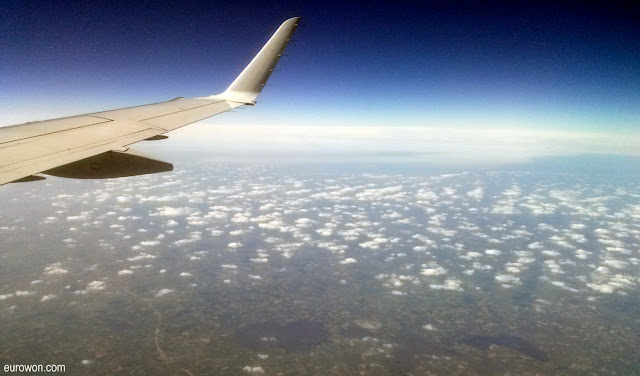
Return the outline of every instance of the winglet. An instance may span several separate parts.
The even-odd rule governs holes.
[[[301,17],[295,17],[287,20],[281,25],[250,63],[225,91],[225,92],[215,97],[231,101],[249,104],[253,104],[265,85],[271,73],[276,65],[298,24]]]

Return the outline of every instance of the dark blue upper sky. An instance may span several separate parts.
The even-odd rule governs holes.
[[[405,2],[208,2],[204,1],[156,2],[99,2],[16,1],[0,3],[0,109],[6,124],[159,101],[178,96],[199,96],[222,92],[283,20],[298,15],[305,17],[284,59],[260,99],[266,104],[239,115],[225,115],[223,122],[297,124],[348,124],[509,127],[532,127],[550,129],[640,131],[640,7],[611,2],[600,5],[517,4],[492,2],[488,4],[465,3],[438,4]]]

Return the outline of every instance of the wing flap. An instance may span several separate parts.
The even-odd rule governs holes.
[[[123,147],[156,135],[161,132],[156,129],[143,129],[114,137],[110,136],[109,138],[87,143],[80,144],[71,149],[61,148],[55,152],[48,151],[47,155],[42,155],[10,165],[6,165],[0,168],[0,185],[43,171],[106,152],[119,149]],[[4,155],[0,154],[0,160]]]
[[[135,151],[131,149],[124,151],[110,151],[41,172],[44,174],[61,177],[83,179],[95,179],[112,178],[132,176],[172,171],[174,166],[171,163],[165,162]]]

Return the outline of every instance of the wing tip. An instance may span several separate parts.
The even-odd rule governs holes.
[[[225,99],[237,102],[248,103],[253,103],[261,92],[284,50],[290,40],[293,33],[297,27],[301,17],[293,17],[284,21],[258,53],[252,60],[236,78],[224,93],[214,96],[221,99]]]

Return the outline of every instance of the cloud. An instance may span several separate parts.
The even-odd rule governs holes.
[[[155,297],[161,297],[174,292],[174,290],[166,288],[165,288],[158,290],[155,295]]]
[[[150,214],[152,216],[163,216],[168,217],[185,216],[191,213],[194,209],[186,207],[181,208],[177,208],[165,206],[164,207],[158,208],[157,212]]]
[[[452,279],[448,279],[442,284],[431,284],[428,286],[432,289],[439,290],[460,291],[463,291],[462,284],[463,283],[459,280]]]
[[[468,194],[465,194],[469,197],[478,201],[482,200],[484,196],[484,190],[482,187],[478,187],[474,189],[466,193]]]
[[[149,259],[154,259],[158,256],[152,254],[148,254],[144,252],[141,252],[139,255],[132,257],[127,258],[128,261],[139,261]]]
[[[432,263],[428,265],[423,265],[423,267],[420,271],[422,275],[429,276],[436,276],[443,275],[447,273],[447,270],[441,266],[435,263]]]
[[[601,153],[639,155],[640,134],[567,131],[556,131],[537,129],[505,128],[461,128],[405,126],[296,126],[214,125],[198,124],[186,130],[177,131],[172,137],[174,144],[227,157],[231,155],[243,159],[253,159],[276,158],[283,161],[305,158],[330,157],[345,159],[351,157],[368,157],[372,159],[387,155],[394,155],[405,160],[420,160],[434,164],[451,163],[479,164],[486,163],[505,163],[525,161],[535,157],[573,155],[589,153]],[[211,133],[212,127],[217,131]]]
[[[72,222],[84,222],[88,221],[89,217],[89,213],[86,213],[86,212],[79,215],[73,216],[68,216],[66,219],[67,221]]]
[[[154,240],[152,241],[143,241],[139,243],[141,246],[146,247],[151,247],[155,246],[160,245],[160,241]]]
[[[49,265],[45,267],[45,274],[50,275],[59,275],[68,273],[68,270],[64,269],[61,267],[61,263],[57,262]]]
[[[86,289],[89,291],[95,291],[104,290],[105,286],[105,283],[102,281],[93,281],[88,284]]]

